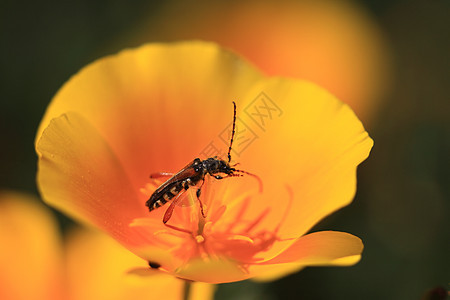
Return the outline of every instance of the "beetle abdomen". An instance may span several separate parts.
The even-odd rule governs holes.
[[[146,207],[147,205],[149,207],[149,211],[151,211],[162,206],[179,194],[182,190],[184,185],[184,181],[180,182],[177,182],[170,185],[166,187],[160,191],[155,191],[150,198],[146,203]]]

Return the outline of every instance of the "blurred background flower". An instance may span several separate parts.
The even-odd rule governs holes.
[[[311,268],[269,284],[261,284],[247,281],[239,283],[220,285],[216,294],[217,300],[238,297],[260,299],[264,297],[271,299],[296,296],[312,299],[348,298],[357,299],[363,295],[367,299],[416,299],[429,290],[439,285],[448,288],[448,263],[450,224],[446,215],[449,209],[450,147],[450,110],[448,77],[450,69],[448,57],[450,29],[448,15],[449,1],[407,0],[378,1],[374,0],[361,0],[350,5],[381,35],[381,48],[388,47],[392,56],[387,62],[393,78],[390,90],[380,89],[381,97],[375,100],[375,113],[367,112],[369,132],[376,142],[371,158],[359,168],[357,197],[352,205],[323,221],[314,230],[336,229],[354,233],[365,241],[364,259],[357,265],[349,269]],[[66,2],[30,1],[5,1],[0,11],[2,47],[0,59],[2,72],[0,110],[0,183],[1,187],[24,189],[36,194],[35,180],[36,162],[33,141],[37,126],[47,105],[57,89],[73,74],[86,64],[104,55],[115,53],[125,47],[136,46],[143,41],[169,40],[177,37],[164,37],[161,33],[178,21],[165,16],[176,7],[182,7],[177,15],[188,11],[183,4],[142,0],[132,1],[111,0]],[[75,225],[68,219],[56,214],[64,232]],[[188,12],[208,10],[206,3],[201,7],[192,4]],[[146,28],[150,22],[159,22],[160,27]],[[183,23],[182,27],[190,27],[190,23]]]
[[[7,191],[0,191],[0,263],[1,267],[0,276],[0,299],[61,299],[64,294],[65,286],[64,274],[62,268],[64,258],[62,242],[56,221],[50,211],[37,201],[33,196]]]
[[[132,299],[183,299],[185,281],[163,274],[143,277],[127,273],[138,265],[147,263],[132,254],[109,237],[101,233],[81,228],[71,231],[63,240],[53,214],[33,196],[16,192],[0,191],[0,261],[2,268],[0,274],[0,299],[5,300],[56,300],[61,299],[78,300],[101,299],[121,300]],[[215,287],[207,284],[195,283],[191,290],[190,299],[211,299]]]
[[[158,15],[148,17],[131,35],[127,33],[128,43],[140,43],[150,40],[166,41],[183,39],[200,39],[214,41],[241,54],[264,71],[267,75],[293,77],[312,81],[327,89],[344,102],[350,105],[366,126],[376,114],[382,101],[390,80],[388,47],[379,27],[361,6],[349,1],[311,0],[290,0],[278,1],[274,0],[228,1],[189,1],[169,2]]]

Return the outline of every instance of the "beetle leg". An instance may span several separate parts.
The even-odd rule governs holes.
[[[201,190],[203,186],[205,180],[203,178],[201,186],[198,188],[196,194],[198,199],[199,199],[201,194]]]
[[[176,226],[169,224],[163,224],[169,228],[182,232],[190,234],[192,234],[192,232],[186,229],[182,228],[180,228]]]
[[[172,201],[172,202],[166,211],[164,215],[163,220],[164,225],[172,229],[182,232],[190,234],[192,234],[192,232],[186,229],[175,226],[167,223],[171,217],[175,207],[177,203],[181,200],[181,195],[187,190],[182,190]]]
[[[164,215],[163,219],[163,223],[166,224],[169,220],[171,217],[175,207],[181,199],[181,195],[183,195],[186,190],[182,190],[172,201],[170,205],[167,209]]]
[[[196,195],[199,202],[199,204],[202,216],[204,217],[202,218],[206,218],[206,216],[204,212],[202,201],[200,200],[201,190],[205,181],[203,178],[201,186],[197,189]]]
[[[150,174],[149,178],[154,179],[164,177],[171,177],[175,174],[172,173],[164,172],[156,172],[158,173],[154,173]]]
[[[214,177],[219,180],[231,177],[241,177],[244,175],[240,174],[228,174],[228,175],[224,177],[219,175],[215,175]]]
[[[189,185],[188,181],[184,181],[183,186],[184,189],[187,190],[188,190],[190,186]]]

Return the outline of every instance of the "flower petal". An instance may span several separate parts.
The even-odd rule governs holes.
[[[321,88],[309,82],[273,78],[263,81],[252,87],[241,105],[248,110],[241,116],[244,122],[252,126],[259,138],[244,151],[240,157],[241,164],[261,177],[264,183],[264,193],[252,203],[257,207],[247,209],[257,215],[266,206],[270,206],[273,210],[265,219],[266,224],[280,225],[279,219],[283,219],[279,234],[281,238],[290,238],[302,236],[316,223],[325,216],[351,202],[356,190],[356,168],[368,155],[373,143],[361,123],[348,106],[340,102],[333,96]],[[261,121],[253,106],[259,105],[259,112],[266,115],[264,126],[259,126]],[[264,91],[263,97],[258,100],[258,95]]]
[[[258,258],[263,262],[276,256],[289,246],[297,238],[303,235],[322,218],[351,202],[356,191],[356,168],[368,155],[373,143],[361,123],[348,106],[340,102],[325,90],[309,82],[272,78],[260,82],[252,86],[238,104],[244,110],[239,114],[240,121],[253,131],[257,138],[243,149],[236,147],[242,168],[258,175],[264,183],[264,192],[253,196],[245,211],[244,220],[259,220],[253,230],[268,237],[260,250]],[[250,179],[228,180],[228,198],[231,202],[246,193],[258,184]],[[223,219],[234,219],[239,213],[239,208],[226,210]]]
[[[109,299],[113,300],[128,299],[144,299],[149,297],[157,299],[161,298],[174,299],[181,299],[183,294],[184,282],[172,276],[159,272],[151,277],[144,277],[126,274],[130,268],[141,265],[145,265],[147,263],[122,247],[115,241],[109,237],[101,233],[88,230],[76,230],[69,235],[67,247],[67,274],[69,282],[69,290],[72,300],[97,299]]]
[[[98,61],[82,71],[65,85],[54,99],[41,124],[37,137],[37,150],[40,156],[38,181],[44,197],[52,204],[106,231],[128,248],[150,262],[156,257],[164,270],[183,278],[213,282],[241,281],[251,275],[240,264],[269,261],[282,252],[326,215],[351,202],[355,192],[357,165],[366,158],[372,146],[372,141],[352,111],[324,90],[310,83],[285,79],[265,79],[252,67],[214,45],[205,43],[181,43],[169,45],[149,45]],[[240,237],[239,242],[247,241],[250,246],[245,256],[223,257],[224,253],[213,253],[209,259],[188,259],[198,254],[196,242],[164,227],[161,221],[164,208],[148,213],[143,204],[151,192],[138,194],[149,184],[148,175],[154,172],[176,172],[214,141],[226,152],[231,131],[231,100],[235,100],[239,108],[232,162],[240,162],[243,170],[257,174],[264,181],[264,193],[254,195],[259,183],[249,176],[221,181],[213,179],[221,187],[209,189],[217,205],[205,202],[211,223],[205,232],[218,233],[217,238]],[[248,144],[241,132],[253,134]],[[238,253],[232,249],[216,244],[229,253]],[[212,277],[208,274],[216,268],[220,271]],[[162,255],[165,249],[174,262]],[[189,244],[192,251],[186,253],[184,246]],[[176,211],[174,219],[183,220]],[[202,196],[208,196],[207,186]],[[188,260],[188,265],[176,268]],[[235,220],[241,225],[233,228]],[[196,214],[185,214],[185,219]]]
[[[319,232],[311,233],[300,238],[285,251],[275,258],[265,263],[268,264],[279,264],[293,262],[302,263],[306,265],[335,265],[337,261],[338,265],[346,264],[343,258],[362,254],[363,248],[363,244],[360,238],[344,232],[330,231],[323,231]]]
[[[200,154],[212,139],[216,137],[232,119],[232,101],[236,99],[250,86],[262,76],[258,71],[232,54],[211,43],[199,42],[182,42],[169,44],[151,44],[132,50],[124,51],[117,55],[101,59],[86,67],[64,85],[52,101],[40,125],[37,135],[37,141],[50,120],[69,111],[77,112],[88,120],[97,129],[117,156],[135,189],[140,190],[148,181],[148,176],[155,172],[176,172]],[[226,150],[228,142],[221,148]]]
[[[203,260],[199,258],[191,261],[175,272],[176,276],[190,280],[211,283],[223,283],[243,280],[249,278],[249,273],[243,269],[235,262],[222,258],[218,258]]]
[[[359,238],[348,233],[331,231],[323,231],[309,234],[300,238],[291,246],[278,256],[273,259],[268,261],[261,265],[251,268],[252,273],[258,270],[259,275],[257,280],[273,280],[298,271],[307,266],[348,266],[357,263],[360,259],[363,248],[363,243]]]
[[[138,198],[119,162],[114,154],[94,127],[81,116],[76,113],[69,113],[53,120],[43,133],[37,146],[37,150],[40,156],[39,162],[38,183],[42,196],[48,203],[81,220],[95,225],[110,233],[114,237],[128,247],[136,247],[143,244],[151,244],[149,238],[142,234],[139,228],[132,228],[128,226],[135,217],[143,216],[146,212],[143,206],[139,204]]]
[[[61,247],[57,225],[51,213],[32,196],[20,193],[1,191],[0,196],[0,263],[1,267],[0,278],[0,299],[62,299],[62,255]]]
[[[148,23],[140,26],[132,37],[133,43],[137,44],[150,40],[166,40],[192,38],[213,41],[242,55],[264,71],[268,76],[283,76],[309,80],[326,88],[354,109],[362,120],[367,122],[372,119],[378,108],[390,79],[388,50],[383,34],[378,26],[359,4],[351,1],[305,0],[299,1],[251,0],[243,2],[202,1],[201,5],[192,5],[192,2],[181,1],[170,5],[162,9],[157,18],[153,16],[148,18]],[[167,20],[172,20],[168,27]]]

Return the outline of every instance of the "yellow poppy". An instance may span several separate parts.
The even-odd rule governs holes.
[[[33,197],[19,193],[7,191],[0,191],[0,263],[2,267],[0,274],[0,299],[16,299],[20,300],[37,299],[62,299],[63,291],[63,273],[61,267],[63,262],[61,241],[60,241],[55,220],[52,217],[51,213],[38,204]]]
[[[160,273],[144,278],[134,275],[127,275],[132,268],[143,260],[125,249],[112,239],[102,233],[81,229],[71,232],[64,243],[60,238],[56,223],[51,213],[33,197],[22,193],[2,191],[0,195],[0,262],[2,266],[0,277],[0,300],[49,300],[66,299],[75,300],[98,299],[109,299],[113,300],[130,299],[182,299],[184,291],[184,282],[171,276]],[[196,283],[191,289],[190,299],[212,299],[213,285]]]
[[[358,261],[363,247],[359,238],[340,232],[307,233],[320,219],[351,202],[356,190],[356,168],[368,155],[373,143],[360,122],[349,108],[323,89],[309,82],[278,78],[267,78],[245,61],[214,44],[201,42],[182,42],[170,44],[151,44],[101,59],[86,67],[65,84],[52,101],[40,125],[36,139],[36,147],[39,158],[38,184],[43,197],[48,203],[81,220],[102,229],[134,253],[153,264],[156,270],[189,280],[216,283],[236,281],[254,277],[273,278],[309,265],[348,265]],[[207,175],[201,194],[205,217],[199,212],[194,186],[185,194],[190,201],[176,207],[167,226],[161,221],[169,204],[150,212],[145,204],[161,182],[150,179],[148,175],[160,172],[177,172],[197,157],[204,158],[220,153],[226,161],[233,116],[232,100],[237,104],[236,136],[231,154],[240,169],[257,175],[264,185],[261,193],[258,180],[250,176],[228,178],[219,181]]]

